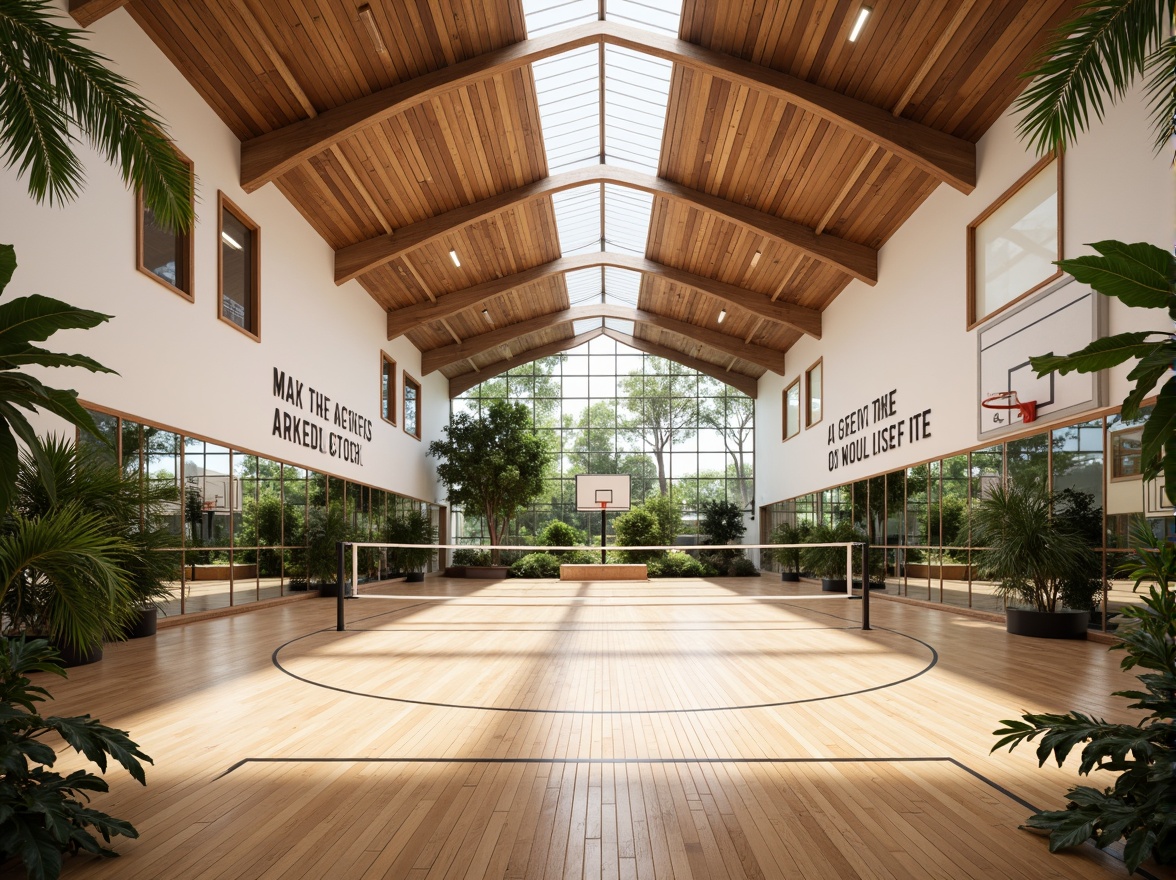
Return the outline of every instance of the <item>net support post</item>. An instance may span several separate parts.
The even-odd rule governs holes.
[[[863,591],[862,596],[862,621],[861,630],[866,631],[871,630],[870,619],[870,568],[869,564],[870,546],[868,536],[862,544]]]
[[[344,600],[345,556],[345,550],[346,544],[343,542],[337,542],[337,577],[336,581],[337,589],[337,631],[341,632],[345,631]]]
[[[846,550],[846,560],[847,570],[846,574],[847,590],[847,596],[853,599],[853,587],[852,566],[853,544],[847,543],[845,548]]]
[[[607,512],[607,504],[602,502],[601,507],[601,565],[606,564],[606,534]]]

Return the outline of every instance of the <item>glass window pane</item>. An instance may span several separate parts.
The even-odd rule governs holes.
[[[230,322],[254,335],[258,334],[257,291],[258,263],[256,227],[222,200],[221,215],[220,267],[221,275],[221,315]]]

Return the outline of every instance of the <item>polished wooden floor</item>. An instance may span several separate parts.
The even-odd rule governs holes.
[[[1031,749],[989,755],[998,722],[1027,710],[1082,710],[1122,720],[1132,717],[1110,692],[1131,682],[1103,644],[1046,642],[1007,636],[1000,625],[884,600],[872,602],[874,630],[859,630],[860,604],[765,578],[629,584],[428,580],[424,585],[394,584],[346,604],[349,631],[336,633],[334,601],[314,600],[161,630],[156,638],[108,646],[105,660],[54,686],[56,713],[89,712],[130,733],[155,760],[144,789],[120,771],[96,806],[135,823],[142,838],[116,841],[118,860],[71,859],[67,878],[596,878],[1125,878],[1123,864],[1090,848],[1051,856],[1043,839],[1018,829],[1030,805],[1058,806],[1074,770],[1037,766]]]

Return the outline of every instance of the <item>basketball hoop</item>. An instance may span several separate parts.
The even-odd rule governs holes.
[[[216,505],[215,501],[207,501],[202,503],[202,510],[206,512],[213,511],[216,509]]]
[[[1016,391],[1007,391],[988,396],[981,401],[981,406],[990,409],[1018,410],[1025,425],[1035,421],[1037,413],[1037,401],[1020,402]]]

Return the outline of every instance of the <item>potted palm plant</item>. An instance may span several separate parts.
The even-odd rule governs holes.
[[[778,563],[781,567],[781,582],[798,582],[800,578],[802,547],[785,547],[766,550],[764,554],[766,561]],[[807,522],[796,525],[785,522],[777,526],[769,536],[769,544],[799,544],[807,542],[812,526]]]
[[[389,520],[385,527],[385,539],[386,543],[421,545],[416,547],[403,547],[389,549],[389,561],[395,568],[407,572],[406,582],[419,582],[424,580],[424,568],[433,556],[436,539],[436,532],[429,517],[419,510],[413,509],[398,517]]]
[[[1101,588],[1099,560],[1079,520],[1060,504],[1056,510],[1053,500],[1039,483],[1016,483],[994,488],[978,501],[972,512],[972,533],[975,544],[983,548],[975,554],[979,576],[995,581],[997,593],[1007,602],[1007,631],[1012,634],[1049,638],[1085,638],[1093,599]]]
[[[821,579],[823,592],[845,592],[847,588],[846,552],[844,547],[834,546],[811,546],[803,549],[800,554],[800,564],[812,575]],[[854,541],[860,541],[861,537],[848,520],[843,520],[835,525],[820,523],[813,526],[807,537],[807,543],[815,545]]]

